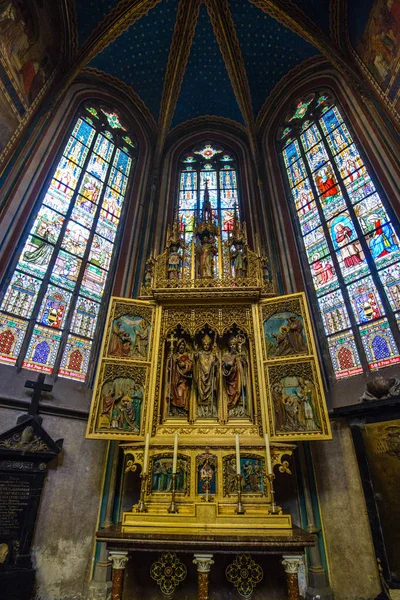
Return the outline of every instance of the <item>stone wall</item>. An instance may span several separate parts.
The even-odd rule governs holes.
[[[37,600],[84,600],[87,596],[86,592],[93,558],[94,542],[105,462],[106,442],[85,440],[86,421],[44,415],[42,425],[54,440],[64,438],[64,447],[56,462],[50,463],[41,501],[32,550],[33,562],[37,570]],[[0,408],[1,431],[13,426],[21,412]]]
[[[332,424],[333,441],[311,443],[315,474],[322,517],[331,583],[335,600],[356,600],[373,599],[380,591],[379,577],[363,491],[350,429],[344,421],[335,420]]]

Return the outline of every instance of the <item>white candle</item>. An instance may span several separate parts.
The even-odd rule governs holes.
[[[178,443],[178,433],[175,434],[174,445],[173,464],[172,473],[176,473],[177,471],[177,461]]]
[[[149,433],[146,433],[145,446],[144,456],[143,469],[143,473],[144,475],[147,474],[148,470],[148,465],[149,449],[149,445],[150,437]]]
[[[236,434],[236,472],[239,476],[241,474],[240,459],[240,451],[239,440],[239,436],[240,435]]]
[[[266,456],[267,460],[267,470],[268,474],[272,474],[273,473],[272,466],[271,455],[270,451],[269,438],[267,433],[265,433]]]

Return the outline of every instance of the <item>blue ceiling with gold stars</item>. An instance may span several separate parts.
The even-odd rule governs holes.
[[[120,79],[137,93],[153,115],[154,119],[158,120],[165,75],[177,13],[178,3],[186,0],[161,0],[156,5],[93,58],[89,65]],[[228,0],[244,62],[251,95],[253,112],[255,118],[274,86],[292,69],[308,58],[319,54],[317,49],[247,0]],[[201,5],[188,61],[173,118],[172,127],[201,115],[215,115],[229,118],[243,124],[243,120],[218,43],[214,34],[204,1]],[[119,4],[118,0],[75,0],[79,43],[83,44],[100,21],[107,23],[106,15]],[[319,26],[323,32],[329,35],[329,0],[292,0],[295,4]]]
[[[176,17],[178,0],[163,0],[152,9],[94,58],[89,65],[109,73],[131,86],[145,103],[157,121],[161,99],[163,84]]]
[[[230,0],[230,6],[246,69],[252,98],[254,114],[257,115],[266,98],[273,88],[289,70],[293,68],[303,60],[319,53],[313,46],[266,14],[254,5],[242,0]]]
[[[200,6],[200,12],[179,98],[174,115],[172,126],[176,125],[182,122],[205,114],[228,117],[242,123],[243,119],[234,94],[225,66],[205,5]]]
[[[116,6],[117,2],[116,0],[76,0],[76,11],[78,30],[78,41],[81,46],[87,39],[90,33],[103,18]]]

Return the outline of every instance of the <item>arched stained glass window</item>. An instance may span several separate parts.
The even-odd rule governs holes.
[[[85,380],[94,338],[107,285],[130,177],[136,152],[136,143],[116,112],[107,106],[83,106],[67,140],[61,156],[44,190],[30,229],[25,238],[7,286],[3,289],[0,311],[0,362],[81,381]]]
[[[225,151],[223,147],[208,142],[193,148],[191,152],[186,152],[181,160],[179,196],[179,217],[182,229],[188,237],[192,236],[195,219],[198,215],[204,199],[204,194],[207,188],[214,218],[218,222],[222,238],[226,239],[233,225],[235,206],[238,211],[238,199],[236,161],[232,153]]]
[[[320,92],[302,98],[288,116],[280,132],[279,141],[291,204],[301,242],[301,253],[308,281],[314,292],[314,300],[319,309],[336,378],[348,377],[399,362],[400,336],[398,326],[400,319],[400,250],[396,227],[389,205],[340,110],[328,93]]]

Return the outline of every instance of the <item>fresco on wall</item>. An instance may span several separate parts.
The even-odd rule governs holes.
[[[355,48],[375,79],[383,90],[386,91],[390,99],[394,100],[397,92],[398,84],[396,74],[399,75],[400,65],[400,0],[375,0],[369,18],[362,40]]]
[[[62,37],[59,10],[56,3],[46,2],[42,0],[0,0],[0,76],[1,84],[0,96],[4,97],[0,102],[0,152],[16,130],[18,123],[17,113],[21,118],[40,93],[59,60]],[[6,104],[8,100],[4,98],[5,89],[16,111]]]

